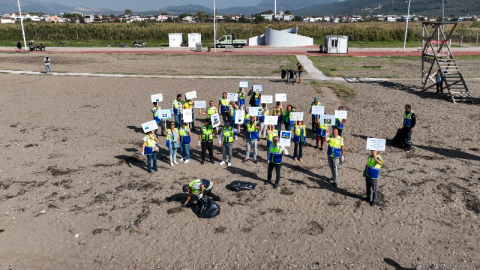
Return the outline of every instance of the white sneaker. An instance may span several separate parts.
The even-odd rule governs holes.
[[[176,162],[176,160],[173,162],[178,165],[179,163]]]
[[[219,165],[224,165],[225,163],[223,160],[222,163],[221,161]]]
[[[183,158],[182,158],[180,159],[179,160],[179,161],[183,161]]]
[[[172,161],[171,164],[172,168],[174,165]]]
[[[238,140],[238,137],[235,137],[235,140]]]
[[[232,166],[231,165],[231,163],[228,163],[228,167]]]
[[[186,159],[184,163],[188,163],[189,161],[189,159]]]

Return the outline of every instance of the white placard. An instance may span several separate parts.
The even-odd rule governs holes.
[[[261,98],[261,103],[264,103],[269,104],[273,103],[273,96],[271,95],[262,95]]]
[[[238,100],[238,94],[236,93],[227,93],[227,100],[235,102],[239,101]]]
[[[249,107],[249,115],[250,117],[255,116],[262,116],[262,108],[260,107]]]
[[[327,125],[334,126],[335,124],[335,116],[333,115],[321,115],[320,118],[320,125]]]
[[[312,106],[311,112],[312,110],[312,115],[324,115],[324,111],[325,107],[323,106]]]
[[[159,110],[158,113],[158,118],[161,119],[168,119],[172,118],[172,111],[171,109],[167,109],[165,110]]]
[[[194,106],[194,108],[206,108],[206,101],[195,101]]]
[[[255,92],[263,92],[263,85],[253,85],[252,87],[252,91]]]
[[[287,100],[287,94],[275,94],[275,98],[276,102],[286,102]]]
[[[237,110],[235,113],[235,124],[243,124],[244,122],[245,111],[241,110]]]
[[[265,119],[264,124],[267,125],[277,125],[278,123],[278,117],[276,116],[265,116]]]
[[[155,120],[153,120],[142,124],[142,127],[144,131],[144,133],[158,129],[158,126]]]
[[[335,118],[343,119],[347,119],[347,111],[341,110],[335,110]]]
[[[183,112],[183,121],[184,123],[188,123],[193,122],[192,111],[191,109],[184,109]]]
[[[220,120],[218,112],[217,114],[214,114],[210,116],[210,119],[212,123],[212,127],[216,127],[220,125]]]
[[[151,101],[154,102],[159,102],[163,101],[163,95],[161,94],[154,94],[156,95],[151,95]]]
[[[279,144],[281,145],[279,146],[290,147],[291,139],[291,132],[289,131],[281,131],[280,140]]]
[[[303,114],[305,113],[301,112],[292,112],[290,115],[290,120],[295,121],[303,121]]]
[[[247,81],[239,81],[239,88],[248,88],[249,86],[249,82]]]
[[[367,138],[367,144],[366,149],[369,150],[385,151],[386,139],[371,138]]]
[[[192,92],[187,92],[186,94],[186,98],[187,100],[192,99],[198,98],[197,97],[196,91],[190,91]]]

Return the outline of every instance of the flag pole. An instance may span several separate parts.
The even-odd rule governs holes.
[[[405,52],[406,46],[407,35],[408,27],[409,15],[410,17],[409,13],[410,15],[409,11],[410,13],[410,4],[411,0],[409,0],[408,8],[408,12],[406,20],[406,27],[405,34],[404,43],[403,52]]]

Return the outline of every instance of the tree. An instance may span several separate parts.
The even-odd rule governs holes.
[[[128,9],[126,9],[124,13],[124,15],[126,15],[131,16],[132,14],[132,10]]]
[[[255,23],[258,23],[256,24],[263,22],[264,22],[265,18],[259,14],[256,14],[255,17]]]
[[[302,21],[302,16],[297,15],[295,16],[294,17],[294,21]]]
[[[245,15],[241,15],[239,19],[239,22],[242,23],[247,23],[248,21],[248,20]]]
[[[207,14],[203,11],[197,11],[196,15],[200,23],[201,22],[205,22],[205,14]]]
[[[284,14],[287,15],[292,15],[292,12],[289,10],[285,10]]]
[[[115,16],[116,15],[112,14],[111,13],[110,18],[115,18]]]

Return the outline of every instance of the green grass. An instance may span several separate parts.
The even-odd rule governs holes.
[[[368,69],[381,69],[381,66],[368,66],[364,65],[363,68]]]
[[[402,41],[380,41],[376,42],[372,41],[350,41],[348,46],[355,48],[403,48],[404,42]],[[419,42],[408,42],[406,43],[406,47],[412,48],[421,47],[422,45],[421,41],[417,41]]]
[[[322,88],[323,87],[331,88],[338,97],[342,99],[349,100],[354,99],[357,95],[354,91],[354,90],[343,84],[327,83],[311,82],[311,85],[313,85],[318,93],[320,93],[323,98],[324,94]]]

